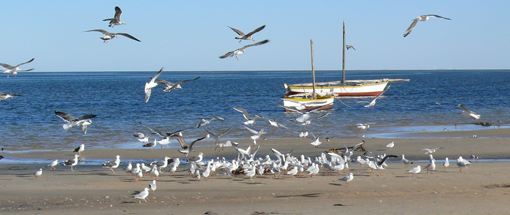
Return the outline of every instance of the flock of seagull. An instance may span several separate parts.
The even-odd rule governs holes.
[[[365,142],[357,144],[350,149],[345,147],[343,153],[339,154],[334,152],[324,153],[312,159],[303,155],[299,157],[292,156],[292,152],[282,153],[275,149],[271,149],[276,159],[272,159],[270,155],[255,158],[261,145],[256,142],[269,132],[264,130],[268,127],[275,129],[282,128],[297,134],[302,138],[308,137],[309,131],[296,131],[275,120],[258,115],[251,116],[245,109],[238,107],[231,107],[236,111],[240,112],[245,120],[242,124],[252,135],[253,144],[244,149],[240,147],[238,143],[231,141],[222,143],[218,140],[231,129],[215,134],[206,128],[214,121],[223,121],[224,119],[216,116],[210,119],[202,119],[195,128],[187,128],[167,133],[140,123],[151,132],[134,132],[134,136],[146,147],[167,146],[174,140],[178,142],[180,147],[178,151],[185,155],[184,159],[187,163],[190,176],[196,178],[197,182],[202,178],[209,178],[222,169],[228,175],[244,174],[251,179],[256,175],[260,176],[271,174],[275,177],[282,177],[289,174],[293,178],[297,175],[306,174],[314,178],[320,171],[337,172],[346,171],[351,163],[359,163],[362,167],[365,163],[371,170],[385,170],[387,159],[399,158],[395,155],[375,155],[371,152],[365,152],[354,158],[350,158]],[[156,161],[148,164],[142,163],[133,164],[129,162],[124,171],[137,181],[142,180],[145,174],[150,174],[153,179],[152,183],[142,191],[133,195],[134,198],[146,201],[150,190],[155,191],[157,178],[163,170],[168,167],[171,174],[175,174],[181,163],[180,157],[166,157],[161,161]],[[202,151],[196,157],[188,158],[189,154],[194,151],[192,146],[201,140],[215,138],[216,149],[222,150],[226,147],[233,147],[238,154],[237,158],[230,161],[218,158],[205,161]],[[145,85],[145,104],[149,101],[152,89],[159,84],[164,85],[163,91],[168,93],[175,89],[182,89],[181,84],[199,79],[184,80],[174,83],[165,80],[157,79],[163,71],[162,67]],[[55,115],[65,121],[63,128],[67,131],[71,131],[74,126],[80,127],[86,135],[88,125],[92,124],[91,119],[98,115],[89,114],[76,118],[67,113],[55,111]],[[301,111],[295,110],[300,115],[293,121],[308,128],[313,120],[318,120],[329,115],[328,112],[314,118],[310,116],[318,110]],[[138,38],[126,33],[111,33],[102,29],[93,29],[85,32],[101,32],[104,36],[100,38],[106,43],[120,35],[141,42]],[[235,56],[239,60],[238,55],[246,53],[246,48],[265,44],[270,41],[266,39],[229,52],[219,57],[222,59]],[[187,145],[182,132],[189,129],[200,129],[204,129],[205,135],[194,140]],[[82,144],[74,150],[74,157],[59,164],[66,166],[70,166],[72,171],[74,166],[78,164],[80,155],[85,149],[86,145]],[[246,34],[239,30],[229,26],[238,36],[239,44],[243,40],[256,40],[251,36],[267,27],[264,25]],[[404,37],[408,36],[419,21],[427,21],[431,17],[451,20],[442,16],[430,14],[415,18],[404,34]],[[2,72],[16,75],[18,71],[30,71],[34,69],[21,70],[20,66],[32,62],[34,58],[29,61],[12,66],[4,63],[0,63],[6,69]],[[126,24],[121,20],[122,10],[116,6],[114,18],[103,19],[109,22],[109,27]],[[434,171],[436,167],[434,158],[432,154],[443,147],[422,150],[431,157],[428,165],[423,168],[428,171]],[[121,165],[120,154],[114,160],[103,163],[102,167],[113,171]],[[458,106],[463,109],[462,115],[478,120],[481,116],[459,104]],[[316,148],[321,145],[320,137],[328,133],[327,131],[320,135],[310,132],[313,140],[310,144]],[[461,171],[471,163],[459,156],[457,163]],[[339,179],[346,182],[346,188],[354,178],[352,172]],[[260,129],[251,128],[259,119],[269,123]],[[0,93],[0,101],[18,96],[18,94]],[[407,171],[415,176],[422,171],[421,166],[417,166]],[[401,161],[406,167],[413,163],[402,154]],[[60,163],[55,160],[47,165],[52,170]],[[356,125],[361,130],[368,129],[370,123]],[[32,174],[38,179],[42,174],[42,167]],[[447,171],[450,161],[446,158],[443,165]],[[149,141],[151,136],[158,136],[160,140]],[[377,97],[366,107],[374,107]],[[390,150],[396,145],[392,142],[387,145]],[[347,45],[347,49],[357,50],[351,45]],[[257,147],[252,153],[252,146]],[[473,160],[477,156],[472,155]]]

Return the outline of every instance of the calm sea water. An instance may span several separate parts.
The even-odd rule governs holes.
[[[200,77],[197,81],[185,83],[182,90],[178,89],[169,93],[164,93],[159,86],[154,88],[149,103],[144,103],[144,85],[157,71],[151,72],[53,72],[20,73],[18,77],[0,78],[0,92],[18,93],[22,96],[0,102],[0,145],[13,151],[52,149],[68,149],[83,143],[89,148],[140,148],[141,144],[133,137],[133,132],[149,132],[137,122],[168,132],[196,126],[201,118],[223,117],[226,121],[215,121],[210,124],[210,130],[217,132],[232,128],[223,140],[249,138],[250,133],[241,126],[244,119],[240,113],[233,110],[232,106],[246,108],[252,115],[256,114],[268,117],[297,130],[305,130],[303,126],[287,121],[299,115],[283,112],[281,98],[285,92],[283,84],[311,82],[311,72],[164,72],[159,78],[173,82]],[[444,128],[455,129],[454,124],[459,123],[458,130],[475,129],[495,129],[471,125],[475,121],[458,114],[462,111],[456,104],[460,104],[482,115],[480,120],[493,123],[500,119],[506,126],[510,119],[510,71],[397,71],[349,72],[346,79],[404,78],[412,81],[394,83],[372,110],[359,101],[370,101],[371,99],[349,98],[336,102],[330,116],[314,122],[308,130],[320,134],[329,129],[328,136],[333,138],[350,137],[398,137],[408,132],[423,131],[440,131]],[[76,117],[86,114],[97,114],[85,135],[78,127],[69,132],[63,131],[63,121],[54,114],[55,110],[66,112]],[[332,81],[341,79],[341,72],[316,72],[317,81]],[[278,129],[268,134],[267,138],[281,138],[296,137],[294,133]],[[202,129],[194,129],[183,133],[191,139],[206,135]],[[360,131],[355,127],[356,123],[373,123],[369,130]],[[259,121],[254,127],[258,129],[266,125],[265,121]]]

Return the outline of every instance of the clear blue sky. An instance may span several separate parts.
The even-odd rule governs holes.
[[[510,69],[510,20],[508,16],[510,1],[476,1],[466,0],[444,1],[285,1],[140,1],[67,1],[2,1],[1,23],[3,31],[0,35],[1,47],[0,62],[13,65],[24,62],[35,56],[35,61],[21,68],[34,68],[38,71],[155,71],[164,66],[166,71],[195,71],[296,70],[310,70],[310,39],[314,40],[315,69],[320,70],[341,70],[342,44],[342,21],[346,20],[347,34],[347,43],[355,46],[357,51],[347,51],[347,70],[375,70],[454,69]],[[244,40],[240,45],[234,38],[236,34],[226,26],[238,28],[246,33],[262,25],[266,25],[265,29],[254,35],[256,41],[270,39],[271,43],[247,49],[248,54],[240,55],[239,62],[235,58],[219,59],[219,56],[253,42]],[[116,38],[105,45],[99,38],[102,34],[95,32],[83,32],[92,29],[104,29],[108,31],[128,33],[140,39],[141,43],[124,37]],[[453,20],[434,19],[419,23],[409,37],[403,38],[403,34],[414,18],[426,14],[437,14]],[[110,28],[103,19],[113,17],[115,5],[123,10],[122,20],[128,24]]]

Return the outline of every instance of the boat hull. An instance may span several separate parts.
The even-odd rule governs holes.
[[[382,93],[389,82],[381,82],[380,83],[357,85],[347,85],[343,86],[339,85],[324,85],[316,86],[316,93],[321,94],[331,93],[333,87],[333,94],[337,97],[373,97],[378,96]],[[297,94],[306,94],[312,93],[314,87],[305,85],[293,85],[287,87],[287,91],[286,96]]]
[[[288,97],[282,98],[283,102],[283,107],[284,107],[286,111],[293,111],[294,108],[301,109],[304,111],[318,108],[320,110],[325,110],[330,109],[333,107],[334,101],[334,97],[332,96],[330,97],[321,98],[313,99],[306,99],[298,97]],[[285,107],[293,108],[293,109],[289,109]]]

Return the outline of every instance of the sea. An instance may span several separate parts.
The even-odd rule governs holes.
[[[240,112],[235,111],[232,107],[245,108],[252,116],[256,114],[272,119],[292,129],[332,138],[422,138],[419,133],[449,130],[471,130],[496,129],[508,127],[510,120],[510,70],[478,70],[348,71],[346,75],[347,79],[410,79],[410,82],[395,82],[378,100],[374,108],[364,107],[372,98],[339,98],[327,117],[313,121],[309,128],[292,121],[300,114],[285,112],[281,106],[285,92],[284,83],[290,84],[311,82],[311,71],[172,72],[163,72],[158,78],[174,82],[201,77],[197,80],[182,84],[182,89],[176,89],[169,93],[163,92],[161,86],[154,88],[147,104],[144,100],[144,87],[156,71],[144,72],[24,72],[14,76],[0,78],[0,92],[15,93],[21,96],[0,101],[0,146],[11,152],[25,152],[47,150],[70,150],[84,143],[88,149],[123,149],[142,148],[142,144],[134,137],[133,132],[150,133],[141,123],[164,132],[171,132],[184,129],[183,134],[188,141],[207,135],[203,128],[195,129],[202,119],[209,119],[216,116],[224,118],[224,121],[214,120],[207,127],[212,133],[219,133],[231,129],[220,141],[247,139],[252,135],[242,124],[245,120]],[[78,126],[67,132],[62,127],[64,121],[55,115],[55,111],[65,112],[75,117],[96,113],[85,135]],[[284,129],[267,129],[265,137],[270,139],[297,138],[297,134]],[[341,80],[342,71],[316,71],[316,81],[321,82]],[[460,114],[459,103],[482,116],[476,121]],[[258,120],[253,128],[258,130],[268,125],[268,121]],[[355,125],[359,123],[370,123],[370,129],[360,131]],[[473,124],[477,122],[490,122],[493,126],[486,127]],[[312,113],[312,118],[324,113]],[[170,147],[178,147],[178,143],[171,143]]]

